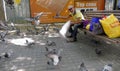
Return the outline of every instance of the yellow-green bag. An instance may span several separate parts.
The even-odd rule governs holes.
[[[107,19],[100,20],[101,23],[105,33],[109,38],[113,38],[120,37],[120,23],[118,19],[112,14],[111,15],[106,18]]]
[[[87,24],[86,29],[89,30],[90,28],[90,24]]]

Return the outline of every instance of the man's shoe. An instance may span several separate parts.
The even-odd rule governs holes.
[[[72,38],[72,36],[65,36],[68,38]]]
[[[76,39],[72,39],[74,38],[67,40],[67,42],[76,42],[78,40]]]

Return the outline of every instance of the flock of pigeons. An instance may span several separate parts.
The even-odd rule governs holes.
[[[46,47],[45,46],[46,52],[45,56],[50,59],[47,61],[48,66],[49,65],[54,66],[58,66],[62,59],[61,52],[62,51],[64,50],[60,49],[59,50],[54,48],[55,49],[53,49]],[[13,31],[14,29],[17,30],[15,27],[15,26],[12,22],[11,25],[12,26],[8,26],[5,22],[4,24],[1,20],[0,23],[0,28],[7,30],[4,32],[0,32],[1,41],[5,41],[5,39],[4,39],[8,32],[9,28],[9,27],[12,28]],[[36,23],[35,24],[35,25],[39,25],[40,24],[40,20],[39,19],[43,14],[43,12],[39,13],[34,17],[32,18],[25,18],[25,20],[32,22]],[[103,71],[112,71],[112,64],[108,64],[107,66],[106,64],[102,70]],[[6,53],[2,53],[0,56],[0,59],[5,58],[10,58],[10,56],[11,54],[7,52],[4,52]],[[79,71],[88,71],[88,70],[85,65],[83,61],[80,65]],[[46,44],[48,46],[56,46],[56,43],[52,41],[47,41]],[[34,45],[36,43],[30,43],[29,40],[26,40],[26,44],[28,44],[28,46]],[[47,27],[47,30],[45,26],[45,31],[49,30],[48,29]],[[18,30],[18,34],[20,33],[20,30]]]

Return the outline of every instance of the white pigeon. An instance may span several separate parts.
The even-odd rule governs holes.
[[[108,64],[106,65],[105,65],[102,71],[112,71],[113,69],[112,68],[112,64]]]
[[[52,60],[51,61],[51,62],[46,63],[49,65],[53,64],[51,65],[57,66],[60,61],[61,61],[62,57],[61,55],[60,57],[60,54],[62,50],[63,49],[58,50],[58,51],[55,49],[51,50],[53,49],[47,49],[49,48],[45,47],[47,52],[49,52],[45,55]]]
[[[31,42],[26,39],[26,45],[29,46],[36,44],[33,42]]]
[[[38,13],[35,17],[28,18],[25,18],[25,20],[32,22],[36,23],[35,24],[35,25],[39,25],[40,23],[40,19],[39,21],[40,18],[43,14],[43,12]]]

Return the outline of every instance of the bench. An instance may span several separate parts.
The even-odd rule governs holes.
[[[102,17],[104,15],[109,16],[107,15],[113,14],[117,17],[120,22],[120,10],[116,10],[108,11],[101,10],[99,11],[87,11],[83,13],[84,17],[89,20],[91,20],[93,16],[94,17]],[[81,30],[84,31],[85,36],[86,35],[88,35],[94,39],[95,40],[100,41],[104,42],[103,41],[109,44],[113,44],[112,43],[116,45],[116,44],[120,44],[120,38],[108,38],[107,35],[97,35],[93,33],[92,32],[85,29]]]

